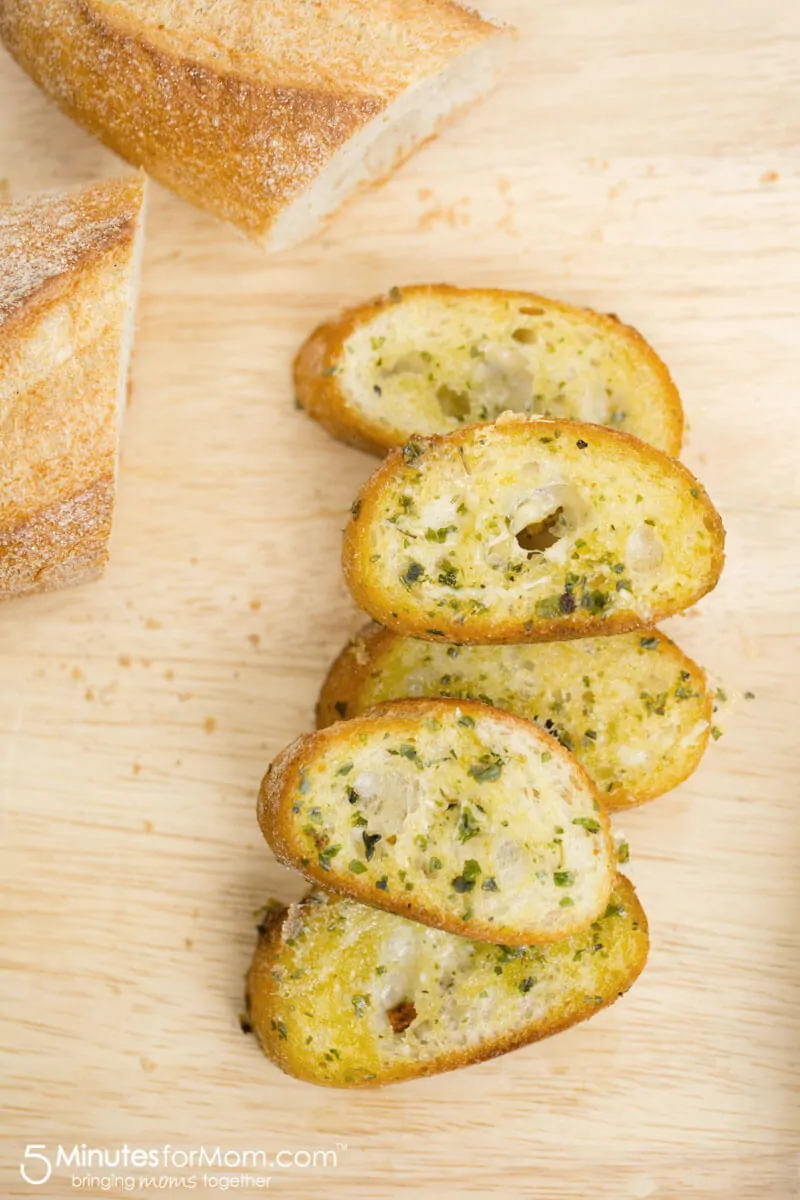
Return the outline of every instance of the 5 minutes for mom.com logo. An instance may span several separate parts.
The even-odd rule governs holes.
[[[167,1173],[160,1176],[128,1176],[130,1188],[182,1186],[192,1188],[201,1185],[223,1187],[222,1181],[229,1172],[308,1171],[336,1169],[348,1144],[338,1141],[334,1147],[322,1149],[282,1149],[272,1153],[262,1149],[226,1149],[220,1146],[202,1146],[186,1149],[166,1144],[158,1147],[136,1147],[125,1144],[111,1148],[91,1147],[84,1143],[69,1146],[32,1143],[25,1146],[19,1168],[22,1179],[33,1188],[47,1184],[55,1172],[72,1172],[72,1188],[99,1186],[95,1180],[84,1182],[83,1175],[89,1172],[103,1176],[110,1172],[142,1171]],[[186,1171],[222,1172],[223,1176],[187,1177]],[[263,1178],[259,1180],[261,1187],[269,1187],[270,1179]],[[177,1181],[170,1185],[170,1177]]]

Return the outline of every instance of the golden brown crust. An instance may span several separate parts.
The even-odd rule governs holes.
[[[114,499],[114,475],[106,475],[95,481],[90,487],[40,511],[12,529],[0,529],[0,598],[55,590],[93,580],[101,575],[108,560],[108,544],[112,523]]]
[[[112,0],[4,0],[0,7],[0,36],[20,65],[69,115],[115,151],[188,200],[239,226],[250,237],[263,241],[279,214],[313,182],[337,151],[419,77],[442,70],[450,60],[498,31],[475,14],[445,0],[415,6],[407,13],[411,26],[402,58],[359,65],[359,53],[373,59],[372,38],[353,38],[353,29],[336,29],[336,18],[388,22],[391,13],[377,14],[387,3],[365,6],[364,0],[336,0],[324,13],[281,0],[263,17],[256,3],[198,9],[189,2],[167,7],[153,0],[122,6]],[[325,45],[325,28],[334,30]]]
[[[557,618],[538,617],[523,623],[499,620],[491,611],[470,618],[469,626],[453,621],[443,609],[437,619],[438,631],[433,631],[422,607],[397,617],[369,561],[368,532],[386,488],[391,488],[405,465],[404,449],[394,448],[363,485],[352,508],[343,539],[342,563],[345,579],[357,605],[377,622],[404,635],[431,641],[443,640],[463,644],[540,642],[632,632],[653,625],[693,605],[717,585],[724,563],[725,530],[721,519],[701,482],[680,462],[629,434],[603,427],[569,420],[521,419],[503,420],[504,432],[510,437],[534,442],[544,433],[558,428],[566,439],[590,440],[615,457],[628,446],[640,461],[649,462],[691,493],[703,511],[703,519],[714,544],[708,570],[682,604],[654,603],[645,621],[630,610],[613,611],[607,616],[596,616],[581,608]],[[421,452],[444,445],[457,448],[497,424],[479,422],[449,434],[413,439]]]
[[[132,304],[135,242],[141,221],[145,183],[144,176],[95,185],[76,193],[40,196],[19,204],[0,206],[0,478],[0,599],[89,581],[101,573],[105,564],[112,517],[118,430],[118,407],[123,335]]]
[[[338,721],[350,719],[366,712],[364,696],[371,675],[400,635],[371,621],[349,641],[332,663],[320,691],[316,707],[316,727],[323,730]],[[602,793],[603,805],[611,812],[634,808],[651,801],[674,789],[692,775],[703,757],[708,744],[714,699],[703,670],[671,639],[657,628],[645,628],[641,632],[659,641],[662,651],[671,655],[677,670],[683,672],[687,687],[704,697],[702,718],[707,725],[680,760],[661,765],[658,786],[637,789],[635,793],[621,785]]]
[[[17,343],[45,306],[50,307],[73,292],[80,282],[82,274],[100,262],[105,255],[121,249],[123,258],[132,246],[143,204],[145,179],[140,175],[92,185],[74,192],[42,194],[20,202],[0,204],[0,372],[9,370]]]
[[[387,306],[416,296],[433,296],[461,298],[487,298],[538,305],[570,315],[579,314],[601,332],[612,328],[617,336],[621,329],[630,343],[659,379],[668,439],[665,451],[675,458],[681,453],[684,428],[684,416],[681,400],[668,368],[641,334],[633,327],[621,322],[617,316],[580,308],[533,293],[493,288],[463,288],[445,284],[426,284],[403,287],[347,310],[334,320],[322,324],[311,334],[296,356],[294,367],[295,392],[300,405],[334,437],[361,450],[381,456],[402,445],[408,438],[408,430],[386,427],[362,412],[357,412],[348,404],[334,370],[342,359],[345,344],[356,329],[367,324]]]
[[[585,1007],[562,1020],[552,1019],[515,1031],[474,1048],[453,1051],[428,1062],[402,1061],[391,1067],[383,1067],[379,1078],[343,1084],[325,1080],[309,1071],[306,1060],[293,1054],[290,1043],[279,1035],[277,1024],[279,994],[271,970],[283,941],[283,926],[288,910],[274,912],[260,929],[253,960],[247,975],[246,990],[246,1005],[252,1028],[265,1054],[284,1072],[294,1077],[317,1085],[359,1088],[371,1088],[441,1073],[487,1061],[544,1039],[580,1023],[613,1004],[630,989],[646,965],[649,933],[647,918],[632,884],[624,875],[617,875],[615,887],[627,911],[642,931],[643,954],[630,962],[628,971],[613,994],[603,996],[599,1004],[596,996],[586,997]]]
[[[381,702],[359,717],[298,738],[276,758],[263,779],[258,798],[258,818],[261,831],[279,861],[325,889],[444,931],[486,942],[513,945],[545,944],[564,940],[585,926],[586,921],[577,917],[573,925],[563,924],[556,933],[533,936],[530,931],[471,918],[468,922],[442,910],[424,906],[409,892],[376,894],[374,886],[353,874],[341,885],[313,860],[305,857],[305,849],[295,840],[291,808],[302,778],[325,749],[340,738],[350,741],[362,729],[369,732],[376,717],[384,718],[395,735],[413,734],[424,720],[455,709],[475,719],[490,717],[541,741],[542,748],[569,765],[595,803],[595,811],[608,859],[613,860],[613,842],[609,817],[597,789],[583,767],[557,741],[534,724],[512,713],[492,708],[478,701],[412,699]],[[605,891],[597,897],[597,913],[606,905],[612,881],[610,877]]]

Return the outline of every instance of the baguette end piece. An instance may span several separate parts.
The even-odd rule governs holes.
[[[143,175],[93,185],[74,193],[36,196],[27,201],[0,206],[0,460],[4,486],[0,501],[0,599],[74,585],[98,578],[106,564],[113,511],[120,428],[126,393],[126,370],[132,340],[136,290],[144,222],[146,179]]]
[[[397,38],[396,5],[388,0],[330,0],[324,5],[298,5],[296,0],[244,5],[222,0],[210,6],[179,0],[165,7],[154,0],[5,0],[0,7],[0,37],[17,62],[65,112],[106,145],[188,201],[233,224],[262,247],[283,251],[308,237],[360,189],[383,178],[440,128],[452,113],[480,98],[499,74],[508,32],[452,0],[414,0],[404,15],[403,37]]]

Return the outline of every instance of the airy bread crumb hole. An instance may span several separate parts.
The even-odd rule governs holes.
[[[557,543],[566,531],[563,508],[559,507],[551,514],[542,520],[527,525],[516,533],[516,540],[521,549],[530,554],[543,552]]]

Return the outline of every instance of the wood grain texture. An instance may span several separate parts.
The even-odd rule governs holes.
[[[503,88],[407,165],[390,185],[358,200],[318,239],[272,260],[159,188],[152,188],[142,296],[110,568],[100,584],[5,605],[0,613],[0,774],[3,794],[2,1195],[74,1196],[66,1171],[39,1190],[23,1185],[16,1166],[27,1142],[288,1148],[349,1144],[337,1170],[271,1172],[273,1193],[307,1200],[497,1196],[502,1198],[784,1200],[800,1190],[798,854],[798,450],[800,263],[797,61],[800,25],[794,0],[664,3],[653,0],[485,0],[495,15],[516,22],[523,34]],[[340,536],[349,503],[374,461],[333,441],[291,405],[291,354],[320,319],[394,284],[432,279],[525,288],[617,313],[641,330],[671,367],[689,413],[687,464],[702,477],[728,525],[728,566],[718,590],[667,631],[734,690],[757,693],[729,714],[727,735],[679,791],[615,822],[632,843],[631,873],[651,922],[650,966],[629,997],[582,1028],[467,1073],[336,1099],[279,1075],[238,1027],[243,978],[254,944],[252,912],[271,894],[294,899],[302,884],[273,863],[255,825],[255,792],[268,759],[311,721],[318,685],[345,636],[360,626],[339,574]],[[0,60],[0,173],[15,194],[115,174],[116,160],[58,114],[5,55]]]

